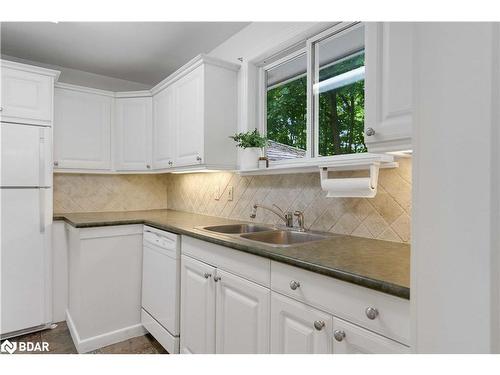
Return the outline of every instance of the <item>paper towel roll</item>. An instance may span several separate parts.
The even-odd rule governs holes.
[[[327,191],[327,197],[359,197],[372,198],[377,194],[378,172],[378,164],[370,166],[370,177],[348,178],[328,178],[328,172],[326,169],[322,169],[320,173],[321,181],[321,186],[323,190]]]

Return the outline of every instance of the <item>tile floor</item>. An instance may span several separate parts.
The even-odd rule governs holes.
[[[56,328],[8,339],[12,342],[49,342],[49,352],[38,352],[40,354],[78,354],[70,335],[66,322],[58,322]],[[150,334],[138,337],[104,347],[88,353],[89,354],[168,354],[165,350]],[[15,352],[19,354],[35,354],[36,352],[25,353]]]

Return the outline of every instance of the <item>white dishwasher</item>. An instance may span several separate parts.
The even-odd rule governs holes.
[[[180,287],[180,236],[144,225],[143,242],[143,265],[141,321],[143,325],[169,353],[179,353],[179,309]]]

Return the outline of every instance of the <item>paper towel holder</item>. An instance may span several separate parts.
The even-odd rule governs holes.
[[[371,198],[375,197],[377,190],[380,162],[373,162],[367,165],[370,173],[369,177],[341,178],[328,178],[328,172],[330,168],[326,167],[320,167],[320,172],[321,186],[323,190],[327,191],[326,197],[344,197]]]

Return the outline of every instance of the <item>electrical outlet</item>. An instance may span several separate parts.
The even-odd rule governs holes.
[[[228,186],[228,190],[227,199],[229,201],[233,201],[233,196],[234,192],[233,190],[233,186]]]
[[[220,185],[219,187],[218,185],[214,187],[214,197],[216,201],[220,200]]]

